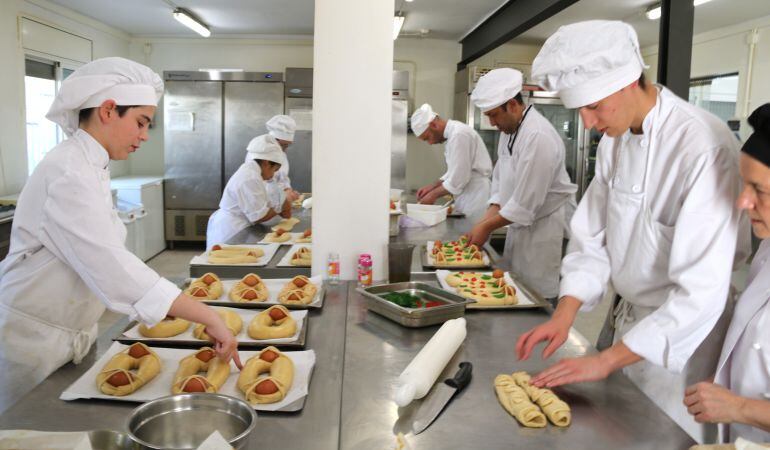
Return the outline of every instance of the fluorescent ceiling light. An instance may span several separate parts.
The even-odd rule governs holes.
[[[393,35],[393,40],[397,39],[400,33],[402,27],[404,23],[405,17],[403,16],[394,16]]]
[[[653,4],[645,13],[646,17],[650,20],[658,20],[661,16],[661,8],[660,4]],[[693,5],[696,7],[709,2],[713,0],[693,0]]]
[[[208,27],[198,18],[184,8],[176,8],[173,12],[173,17],[181,23],[194,31],[204,37],[209,37],[211,33]]]

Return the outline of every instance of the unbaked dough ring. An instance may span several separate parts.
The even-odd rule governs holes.
[[[134,343],[123,351],[114,355],[105,365],[96,378],[97,388],[105,394],[115,396],[123,396],[131,394],[153,379],[160,372],[161,366],[160,358],[147,346],[142,343]],[[111,384],[116,380],[112,377],[122,378],[125,383],[118,386]]]
[[[292,255],[290,263],[297,266],[310,266],[312,263],[312,252],[310,247],[301,247]]]
[[[230,363],[224,361],[215,355],[215,351],[209,347],[204,347],[182,359],[176,372],[172,386],[172,394],[179,394],[189,392],[199,392],[216,393],[228,379],[230,372]],[[202,376],[200,372],[207,372]]]
[[[167,317],[153,327],[148,327],[142,323],[139,327],[138,330],[141,335],[151,338],[166,338],[178,335],[184,332],[189,328],[190,322],[181,318],[176,317],[176,318]]]
[[[306,305],[312,303],[313,300],[318,290],[318,288],[305,276],[299,275],[301,276],[296,276],[285,285],[279,293],[278,298],[279,302],[283,304],[297,304]]]
[[[296,333],[297,327],[296,321],[291,315],[288,309],[281,305],[275,305],[257,314],[252,320],[248,328],[248,335],[254,339],[262,340],[271,339],[287,338],[292,336]],[[274,316],[280,318],[275,320]]]
[[[217,299],[223,294],[223,287],[220,279],[216,274],[209,272],[191,282],[187,289],[185,289],[185,293],[194,297],[201,299],[202,296],[192,294],[193,290],[200,287],[205,289],[208,295],[206,299],[212,300]]]
[[[229,296],[230,300],[241,303],[252,302],[262,302],[268,299],[269,293],[267,287],[259,276],[253,273],[249,273],[236,283],[230,291]]]
[[[240,373],[237,383],[238,388],[243,392],[248,402],[252,404],[258,404],[275,403],[283,400],[291,388],[294,376],[294,365],[291,359],[271,345],[247,361]],[[269,372],[268,376],[262,375]]]
[[[241,316],[235,312],[228,310],[220,309],[216,311],[224,321],[227,328],[232,332],[234,336],[238,335],[242,329],[242,325],[243,325]],[[197,324],[193,331],[193,336],[197,339],[208,341],[212,341],[211,337],[205,332],[205,324]]]

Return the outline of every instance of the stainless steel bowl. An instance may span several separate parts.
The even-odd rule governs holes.
[[[93,450],[138,450],[140,447],[133,441],[132,441],[126,433],[119,432],[111,430],[94,430],[89,432],[89,438]]]
[[[202,393],[204,394],[185,394],[162,397],[146,403],[133,410],[129,418],[127,427],[130,438],[144,449],[167,449],[180,450],[195,449],[216,430],[236,449],[245,448],[251,433],[255,427],[257,416],[253,408],[245,401],[227,395]]]

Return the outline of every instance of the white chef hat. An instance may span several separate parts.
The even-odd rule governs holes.
[[[517,70],[509,68],[499,68],[491,71],[482,76],[478,81],[471,95],[471,100],[483,113],[500,106],[516,96],[521,92],[523,81],[523,77],[521,72]]]
[[[130,60],[118,57],[109,57],[93,61],[77,69],[64,80],[59,91],[46,116],[50,120],[58,124],[69,137],[78,129],[79,110],[100,106],[105,100],[112,99],[118,106],[156,106],[163,93],[163,82],[160,76],[148,67]]]
[[[294,119],[287,115],[276,115],[269,120],[266,124],[267,129],[270,135],[277,139],[293,142],[296,128],[296,123]]]
[[[247,162],[251,160],[258,159],[266,160],[285,165],[286,161],[284,152],[278,143],[273,138],[268,135],[262,135],[256,137],[251,140],[247,147],[247,152],[245,160]]]
[[[425,103],[413,112],[411,119],[411,126],[415,136],[419,137],[426,131],[431,121],[437,117],[437,115],[429,104]]]
[[[640,52],[637,34],[631,26],[621,21],[592,20],[562,26],[546,41],[532,64],[532,77],[535,82],[547,90],[558,91],[561,98],[567,108],[578,108],[594,103],[616,92],[638,79],[646,66]]]

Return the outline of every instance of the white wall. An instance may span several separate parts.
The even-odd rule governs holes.
[[[753,110],[765,103],[770,102],[770,66],[770,16],[769,16],[693,36],[693,47],[691,69],[691,78],[735,72],[739,72],[738,97],[736,108],[736,117],[742,120],[740,135],[745,140],[751,133],[751,128],[746,124],[746,119]],[[644,59],[650,67],[647,71],[649,78],[654,81],[657,73],[658,53],[657,45],[642,49]],[[758,40],[754,51],[753,68],[749,69],[750,52],[749,37],[756,28]]]
[[[130,37],[124,33],[44,0],[0,0],[0,60],[4,66],[0,73],[0,143],[0,195],[18,193],[27,179],[27,164],[25,126],[24,71],[24,52],[18,27],[19,17],[27,17],[51,26],[76,34],[93,42],[93,58],[112,56],[128,57],[128,46]],[[112,165],[113,177],[128,173],[128,163],[119,162]]]

